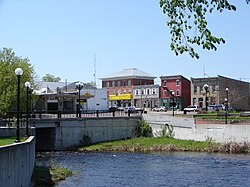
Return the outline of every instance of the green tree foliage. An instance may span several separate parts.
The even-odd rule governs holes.
[[[216,45],[225,43],[224,39],[220,37],[214,36],[211,31],[208,27],[208,23],[206,19],[208,13],[212,13],[215,11],[219,12],[223,12],[225,10],[236,11],[236,7],[227,0],[160,0],[160,6],[163,10],[163,13],[167,15],[169,19],[167,22],[168,27],[170,28],[171,40],[170,48],[177,55],[185,53],[189,53],[193,58],[199,58],[199,54],[195,51],[194,47],[200,46],[204,49],[211,50],[217,50]],[[249,4],[250,0],[246,0]]]
[[[32,84],[34,83],[33,77],[34,73],[33,67],[32,67],[27,58],[24,58],[16,56],[12,49],[4,48],[0,51],[0,115],[4,115],[5,114],[9,111],[16,111],[17,93],[17,77],[15,73],[15,69],[19,67],[23,69],[23,75],[21,76],[20,91],[20,109],[24,111],[25,109],[26,93],[26,89],[24,85],[25,82],[28,81]]]
[[[59,77],[55,77],[55,76],[50,74],[46,74],[42,79],[43,81],[48,82],[58,82],[62,79]]]

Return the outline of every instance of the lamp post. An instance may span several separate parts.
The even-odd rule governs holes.
[[[76,83],[76,87],[78,91],[78,98],[79,96],[78,100],[79,98],[78,106],[77,111],[78,109],[78,115],[76,116],[81,118],[80,104],[80,91],[83,87],[83,83],[79,81],[80,82]]]
[[[15,71],[15,73],[17,76],[18,81],[17,86],[17,128],[16,135],[16,139],[17,140],[13,141],[17,143],[20,142],[20,130],[19,121],[20,115],[19,117],[20,109],[20,80],[22,73],[23,75],[23,70],[20,68],[16,68]]]
[[[26,136],[28,137],[29,136],[28,133],[28,126],[29,112],[29,90],[31,86],[31,83],[27,81],[26,83],[25,81],[26,93]]]
[[[171,91],[172,101],[173,114],[172,114],[174,117],[174,109],[175,105],[174,98],[174,91]]]
[[[205,106],[207,112],[208,110],[208,99],[207,94],[209,86],[210,85],[206,84],[202,87],[205,89]]]
[[[225,105],[225,124],[229,123],[228,122],[228,119],[227,121],[228,117],[228,94],[229,90],[230,89],[226,88],[226,92]]]
[[[33,110],[32,97],[33,89],[31,88],[29,89],[30,99],[30,114],[32,118]],[[30,121],[30,126],[31,124],[31,119]]]

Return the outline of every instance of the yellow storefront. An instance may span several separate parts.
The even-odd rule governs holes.
[[[109,101],[111,102],[110,105],[114,107],[115,106],[122,106],[120,107],[131,106],[132,104],[132,94],[122,94],[118,95],[109,95]]]

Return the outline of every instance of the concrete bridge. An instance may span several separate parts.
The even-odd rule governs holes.
[[[140,120],[142,116],[138,115],[137,116],[123,117],[105,117],[72,118],[50,119],[36,119],[31,122],[35,125],[36,143],[36,149],[40,151],[51,150],[66,150],[71,148],[75,146],[79,146],[84,145],[91,143],[104,142],[122,139],[128,138],[132,138],[135,134],[135,129],[137,125],[138,120]]]

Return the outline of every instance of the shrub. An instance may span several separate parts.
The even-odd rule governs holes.
[[[139,120],[137,126],[135,130],[135,135],[138,137],[142,136],[143,137],[148,137],[152,136],[152,129],[148,123],[144,120]]]

